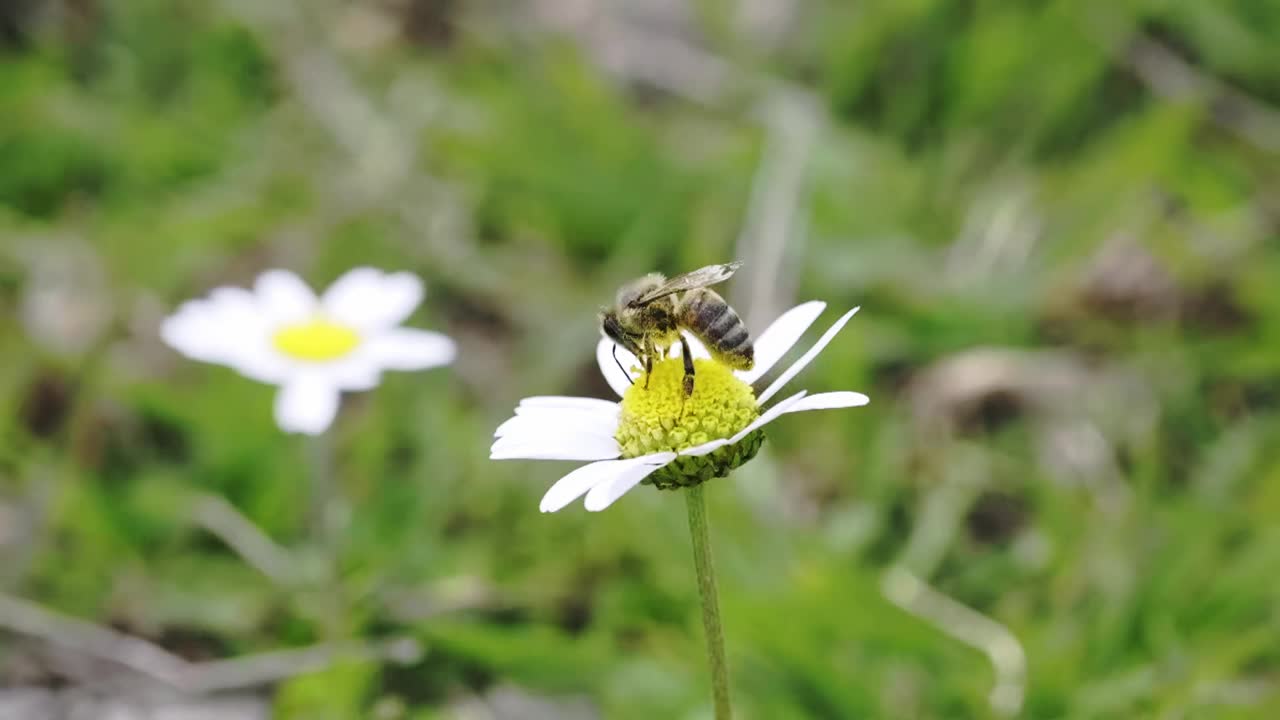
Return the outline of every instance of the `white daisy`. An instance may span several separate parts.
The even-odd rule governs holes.
[[[418,277],[405,272],[387,273],[364,267],[348,271],[319,297],[295,274],[282,270],[266,271],[257,278],[252,291],[234,287],[218,287],[205,298],[186,302],[162,323],[161,336],[168,345],[192,359],[229,366],[250,379],[281,386],[274,405],[276,422],[287,432],[319,434],[329,427],[336,414],[341,391],[370,390],[378,384],[382,370],[419,370],[449,364],[457,354],[454,342],[444,334],[399,326],[421,302],[424,287]]]
[[[695,359],[696,380],[693,395],[686,399],[682,391],[683,364],[676,343],[669,358],[656,362],[646,390],[636,358],[621,347],[615,349],[624,371],[614,359],[615,343],[604,337],[597,346],[597,360],[608,383],[622,399],[618,402],[591,398],[552,396],[530,397],[521,401],[513,416],[496,430],[490,458],[594,461],[563,476],[542,498],[540,510],[553,513],[585,494],[585,507],[591,511],[603,510],[642,481],[664,489],[696,485],[712,477],[723,476],[755,455],[763,440],[762,427],[785,413],[866,405],[870,400],[861,393],[844,391],[808,395],[803,390],[764,409],[766,403],[821,352],[859,308],[846,312],[813,346],[756,397],[751,385],[765,375],[793,346],[823,311],[827,304],[815,301],[797,306],[781,316],[755,340],[755,367],[746,371],[734,371],[713,360],[701,343],[687,333]]]

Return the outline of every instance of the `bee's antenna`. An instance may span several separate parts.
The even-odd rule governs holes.
[[[614,343],[612,353],[613,358],[618,367],[623,373],[628,380],[630,384],[634,385],[634,379],[631,378],[630,374],[621,364],[616,355],[617,345],[618,344]]]

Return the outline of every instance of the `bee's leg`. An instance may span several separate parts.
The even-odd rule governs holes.
[[[613,358],[616,364],[628,380],[630,384],[635,384],[628,370],[622,366],[616,355],[617,346],[616,342],[613,346]]]
[[[655,351],[650,342],[646,341],[644,348],[644,355],[645,380],[644,389],[648,389],[653,366],[653,359]]]
[[[694,389],[695,373],[695,369],[692,355],[690,347],[684,335],[680,334],[680,340],[682,348],[683,364],[684,368],[683,385],[684,397],[687,398],[691,396]]]

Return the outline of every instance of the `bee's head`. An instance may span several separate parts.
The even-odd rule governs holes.
[[[636,355],[640,355],[640,348],[631,334],[627,332],[620,321],[616,310],[609,308],[601,308],[600,317],[602,330],[606,336],[616,344]]]
[[[602,307],[599,314],[602,330],[606,336],[616,343],[625,345],[626,341],[625,333],[619,321],[617,313],[614,309]]]

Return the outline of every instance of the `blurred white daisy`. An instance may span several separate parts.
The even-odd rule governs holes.
[[[423,297],[423,285],[416,276],[405,272],[387,273],[364,267],[348,271],[319,297],[296,274],[282,270],[266,271],[258,277],[252,290],[233,287],[216,288],[205,298],[186,302],[162,323],[161,336],[168,345],[192,359],[229,366],[250,379],[281,386],[274,403],[275,420],[284,431],[318,435],[328,428],[336,415],[341,391],[365,391],[377,386],[382,370],[419,370],[449,364],[457,354],[454,342],[444,334],[399,326],[415,309]]]
[[[497,428],[490,458],[594,461],[565,475],[544,496],[539,507],[544,512],[555,512],[585,494],[585,508],[599,512],[641,482],[668,489],[695,485],[723,475],[755,456],[763,440],[762,427],[785,413],[866,405],[870,400],[861,393],[844,391],[808,395],[804,390],[764,408],[766,403],[825,348],[859,308],[846,312],[818,341],[756,397],[751,384],[759,380],[791,349],[827,306],[816,301],[803,304],[783,314],[755,340],[755,366],[749,371],[735,371],[711,359],[702,344],[686,333],[695,357],[696,381],[692,397],[683,398],[683,364],[676,344],[670,357],[655,364],[647,388],[639,381],[639,360],[621,347],[615,348],[620,365],[614,360],[615,344],[605,337],[597,346],[597,361],[608,383],[622,399],[618,402],[591,398],[552,396],[530,397],[521,401],[513,417]]]

